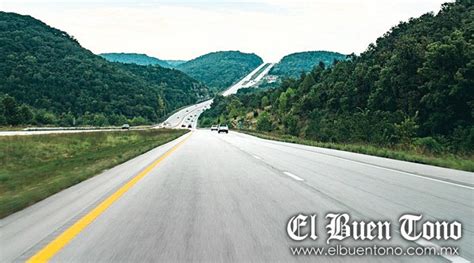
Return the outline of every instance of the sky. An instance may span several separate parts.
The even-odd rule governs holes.
[[[209,52],[225,50],[238,50],[259,55],[267,62],[277,62],[285,55],[295,52],[314,50],[323,50],[334,51],[346,54],[363,52],[371,43],[401,21],[406,21],[411,17],[417,17],[428,12],[438,12],[444,0],[273,0],[219,0],[78,0],[61,1],[45,0],[0,0],[0,10],[30,15],[75,37],[81,45],[95,53],[114,52],[126,52],[143,53],[162,59],[177,59],[188,60]]]

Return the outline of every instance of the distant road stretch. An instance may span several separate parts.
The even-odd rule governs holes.
[[[157,128],[197,128],[197,121],[200,115],[205,109],[209,108],[212,103],[212,99],[197,104],[186,107],[173,114],[166,120],[164,122],[157,126]],[[266,75],[274,65],[274,63],[263,63],[243,78],[223,92],[222,95],[225,96],[231,95],[236,93],[239,89],[252,87]]]

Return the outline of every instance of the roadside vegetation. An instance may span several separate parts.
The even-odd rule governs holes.
[[[185,134],[188,130],[171,130],[155,129],[153,130],[101,132],[92,132],[72,134],[57,134],[26,136],[6,136],[0,137],[0,218],[20,210],[62,190],[98,174],[106,169],[110,168]]]
[[[472,35],[474,7],[469,1],[459,0],[453,3],[445,3],[438,14],[429,13],[399,24],[379,38],[360,55],[350,55],[347,60],[336,62],[329,68],[322,60],[312,71],[295,79],[284,79],[279,87],[265,90],[251,89],[240,91],[235,95],[226,97],[216,96],[210,109],[201,114],[200,127],[224,122],[234,128],[252,130],[279,138],[292,138],[297,141],[342,148],[346,150],[472,171],[474,148],[474,39]]]

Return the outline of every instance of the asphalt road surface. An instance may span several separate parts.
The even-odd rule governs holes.
[[[155,127],[157,128],[197,128],[197,121],[201,113],[206,109],[212,104],[212,100],[208,100],[194,105],[188,106],[178,111],[170,116],[167,120],[160,124]]]
[[[449,262],[445,257],[366,257],[292,256],[290,246],[325,246],[325,213],[330,212],[347,212],[353,218],[359,220],[390,220],[396,231],[400,215],[407,213],[422,214],[425,220],[456,220],[463,223],[463,238],[457,242],[432,242],[441,245],[451,245],[460,247],[460,256],[449,259],[456,262],[466,262],[474,260],[473,241],[473,174],[465,172],[351,153],[265,140],[239,133],[219,134],[205,130],[196,130],[191,133],[122,164],[1,220],[1,258],[3,262],[22,261],[45,252],[53,262],[287,262],[295,261],[372,262],[388,261]],[[288,219],[299,213],[318,213],[318,239],[301,242],[291,241],[286,232]],[[360,245],[424,246],[428,244],[403,241],[394,230],[392,240],[384,242],[343,241],[330,244]]]

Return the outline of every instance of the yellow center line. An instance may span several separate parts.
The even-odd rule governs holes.
[[[76,222],[70,227],[26,261],[27,262],[47,262],[83,230],[106,210],[116,201],[139,181],[143,178],[161,162],[171,154],[188,139],[192,135],[192,131],[188,136],[165,153],[156,160],[137,175],[131,179],[124,185],[97,206],[87,214]]]

